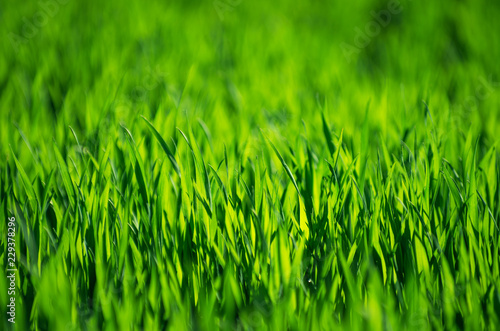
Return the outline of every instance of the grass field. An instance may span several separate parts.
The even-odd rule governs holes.
[[[237,0],[127,2],[62,0],[23,1],[5,0],[0,5],[0,294],[1,330],[234,330],[428,330],[496,330],[500,324],[500,174],[498,144],[500,128],[500,3],[470,0],[425,3],[409,0],[292,3]],[[15,297],[15,325],[9,305]]]

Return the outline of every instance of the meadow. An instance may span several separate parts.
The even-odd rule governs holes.
[[[500,175],[498,141],[500,126],[500,3],[471,0],[435,2],[360,0],[353,3],[321,0],[309,2],[225,0],[205,1],[111,1],[45,0],[38,2],[5,0],[0,3],[0,301],[1,330],[446,330],[496,330],[500,324]],[[15,323],[9,322],[10,301],[15,297]]]

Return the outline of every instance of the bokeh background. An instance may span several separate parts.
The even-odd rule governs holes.
[[[169,110],[180,108],[185,115],[178,118],[200,118],[211,128],[217,123],[217,130],[211,130],[215,139],[248,139],[256,126],[273,126],[284,136],[301,128],[303,118],[311,127],[320,124],[318,103],[328,102],[330,122],[354,137],[364,119],[368,102],[372,129],[391,139],[412,128],[425,114],[425,100],[435,120],[446,122],[444,135],[457,135],[462,123],[475,125],[484,139],[494,139],[498,120],[499,85],[498,4],[479,1],[449,1],[437,3],[403,0],[394,3],[399,12],[390,16],[388,26],[366,30],[376,19],[372,13],[386,12],[392,1],[358,1],[348,4],[338,1],[315,1],[308,3],[229,1],[152,1],[146,4],[139,1],[116,2],[73,1],[19,2],[7,0],[1,4],[1,56],[0,69],[2,122],[17,122],[31,141],[49,140],[48,130],[36,129],[64,123],[73,127],[82,139],[107,138],[106,118],[129,122],[141,114],[157,114],[166,118]],[[3,129],[1,135],[3,153],[19,139]],[[55,133],[55,139],[61,143],[68,132]]]

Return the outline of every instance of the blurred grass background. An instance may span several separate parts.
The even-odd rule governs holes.
[[[2,6],[2,61],[0,65],[0,78],[2,89],[1,122],[16,122],[25,129],[29,140],[47,139],[47,126],[70,124],[84,138],[98,131],[103,118],[124,121],[136,118],[138,113],[148,114],[180,107],[190,117],[200,117],[210,126],[217,121],[216,137],[247,139],[251,128],[273,124],[285,135],[301,127],[300,120],[306,118],[309,124],[317,125],[320,118],[316,100],[327,100],[333,112],[327,116],[335,125],[354,135],[364,119],[366,104],[370,102],[370,126],[392,140],[416,124],[425,114],[423,100],[428,104],[436,120],[446,122],[443,134],[459,131],[464,123],[474,125],[485,139],[493,139],[498,121],[499,46],[496,38],[498,5],[472,1],[450,1],[439,5],[400,0],[401,13],[392,15],[389,23],[348,61],[342,52],[341,43],[355,46],[356,28],[363,30],[368,23],[375,20],[371,14],[387,8],[389,1],[361,1],[349,5],[339,2],[316,1],[309,4],[261,3],[242,1],[225,2],[193,1],[178,3],[163,1],[146,4],[132,1],[125,4],[114,2],[99,3],[67,0],[62,5],[54,1],[54,14],[40,28],[36,27],[36,15],[45,7],[36,2],[16,3],[6,0]],[[496,82],[497,86],[490,88],[487,98],[470,103],[471,107],[461,107],[483,84],[480,79]],[[2,129],[2,153],[19,138]],[[53,134],[60,144],[68,132],[63,131]],[[111,101],[124,100],[122,107],[110,107]],[[21,39],[27,32],[33,24],[33,37]],[[184,90],[182,105],[177,105]]]

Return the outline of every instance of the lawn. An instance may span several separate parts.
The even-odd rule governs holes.
[[[0,294],[1,330],[377,330],[496,330],[500,324],[500,156],[498,146],[500,127],[500,3],[472,0],[432,2],[405,0],[315,1],[307,2],[227,0],[189,1],[3,0],[0,5]]]

